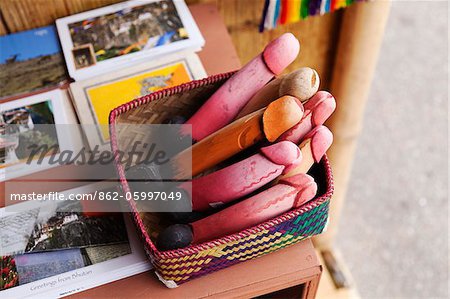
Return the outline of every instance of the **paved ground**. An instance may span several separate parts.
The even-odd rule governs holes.
[[[350,268],[362,296],[366,298],[383,298],[398,297],[413,298],[448,297],[448,143],[448,3],[443,1],[398,2],[394,1],[366,113],[364,132],[360,138],[346,204],[341,223],[338,244]]]

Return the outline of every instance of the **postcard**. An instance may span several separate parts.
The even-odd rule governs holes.
[[[138,61],[148,61],[149,59],[188,49],[192,51],[198,50],[204,45],[204,40],[187,6],[183,0],[132,0],[108,6],[55,20],[69,73],[76,81],[88,79],[132,64]]]
[[[68,215],[55,210],[52,202],[45,201],[17,203],[21,208],[14,212],[8,211],[4,208],[0,209],[1,236],[0,261],[2,270],[0,284],[0,296],[29,297],[59,297],[74,293],[149,270],[151,266],[147,260],[142,246],[139,241],[130,218],[127,214],[115,213],[116,220],[124,229],[114,233],[110,232],[89,234],[90,241],[82,241],[86,244],[102,244],[106,234],[115,234],[121,241],[112,244],[108,244],[56,249],[57,245],[52,245],[54,250],[37,252],[33,251],[26,252],[22,249],[27,247],[30,242],[34,242],[33,230],[37,225],[45,229],[46,236],[40,239],[56,238],[56,230],[64,231],[64,235],[75,239],[84,233],[77,232],[78,228],[70,225],[77,222],[84,223],[90,218],[100,221],[106,215],[94,215],[86,216],[79,212]],[[112,182],[100,182],[65,191],[66,194],[87,193],[99,190],[108,190],[116,185]],[[58,213],[65,218],[55,226],[53,219]],[[5,228],[9,228],[7,234],[3,233]],[[4,242],[10,238],[14,239],[8,243]],[[74,214],[80,217],[75,220]],[[109,229],[117,229],[117,225]],[[60,244],[58,239],[55,244]]]
[[[134,99],[161,89],[185,83],[195,79],[206,77],[206,73],[197,55],[193,54],[185,54],[185,56],[173,55],[158,60],[158,62],[144,63],[137,66],[117,71],[111,74],[100,76],[95,79],[75,82],[70,85],[70,90],[81,124],[86,124],[95,125],[95,130],[85,130],[85,134],[91,148],[97,145],[109,148],[109,134],[108,119],[110,111],[117,107]]]
[[[62,150],[67,149],[81,148],[83,143],[81,134],[78,128],[70,128],[64,125],[73,125],[77,123],[77,119],[69,99],[66,91],[58,89],[15,100],[5,101],[0,104],[0,129],[1,133],[0,142],[0,181],[7,180],[51,167],[47,162],[50,156],[59,154]],[[39,156],[32,157],[31,153],[36,148],[40,146],[53,149],[45,152],[46,157],[42,157],[42,161],[37,164]],[[71,134],[67,134],[68,128]]]
[[[93,216],[91,212],[83,211],[82,201],[71,201],[67,200],[65,201],[48,203],[44,208],[38,208],[17,213],[2,217],[0,220],[0,227],[1,253],[4,255],[13,255],[34,252],[51,251],[72,248],[80,248],[112,244],[118,244],[128,242],[125,225],[123,221],[122,213],[97,213]]]
[[[66,73],[65,64],[55,26],[48,26],[3,36],[0,36],[0,98],[15,96],[40,90],[54,87],[70,79]]]
[[[84,267],[85,265],[81,251],[81,249],[69,249],[67,250],[63,250],[51,252],[16,255],[13,258],[20,284],[26,284],[41,279],[59,274]],[[11,262],[9,262],[10,266]]]

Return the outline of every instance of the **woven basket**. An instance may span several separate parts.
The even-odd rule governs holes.
[[[310,202],[270,220],[237,233],[203,243],[176,250],[164,251],[158,251],[154,242],[160,230],[169,225],[161,214],[140,212],[138,203],[134,201],[129,201],[132,217],[142,237],[147,254],[158,276],[167,286],[171,288],[190,280],[227,267],[237,263],[258,257],[296,243],[306,238],[320,233],[324,230],[328,217],[329,202],[333,192],[333,182],[330,165],[326,155],[320,163],[314,166],[309,173],[315,178],[319,188],[318,196]],[[234,72],[217,75],[159,91],[137,99],[116,108],[111,112],[109,117],[112,149],[115,156],[116,167],[121,181],[123,192],[131,192],[125,176],[124,167],[119,161],[117,151],[124,150],[133,138],[139,138],[139,132],[126,132],[127,140],[122,140],[118,136],[116,130],[116,124],[143,124],[160,123],[169,117],[177,116],[189,117],[212,95],[214,91],[230,77]]]

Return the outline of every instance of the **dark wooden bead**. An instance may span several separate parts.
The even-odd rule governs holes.
[[[181,224],[176,224],[168,227],[159,234],[156,244],[158,249],[162,251],[171,250],[185,247],[191,244],[193,237],[192,229],[189,225]]]

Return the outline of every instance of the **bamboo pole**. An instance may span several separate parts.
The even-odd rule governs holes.
[[[3,18],[2,18],[0,14],[0,36],[5,35],[8,33],[5,25],[4,22]]]
[[[124,0],[0,0],[0,9],[4,18],[4,22],[12,32],[14,32],[31,29],[38,27],[54,24],[55,19],[80,12],[112,4],[123,1]],[[3,34],[1,23],[0,25],[0,35]]]
[[[4,21],[11,33],[48,25],[53,24],[55,19],[64,16],[68,14],[65,6],[63,0],[0,0],[0,8]]]
[[[362,3],[357,3],[345,9],[341,26],[337,50],[330,88],[337,101],[337,108],[333,116],[327,123],[334,135],[334,142],[328,153],[333,169],[335,181],[335,192],[331,201],[330,214],[330,222],[327,232],[313,239],[316,245],[322,248],[330,248],[337,233],[339,219],[346,194],[358,135],[361,131],[365,107],[369,92],[390,8],[390,2],[385,0]]]
[[[124,0],[64,0],[65,5],[67,8],[69,16],[70,15],[89,10],[105,6],[114,4],[118,2],[122,2]]]

